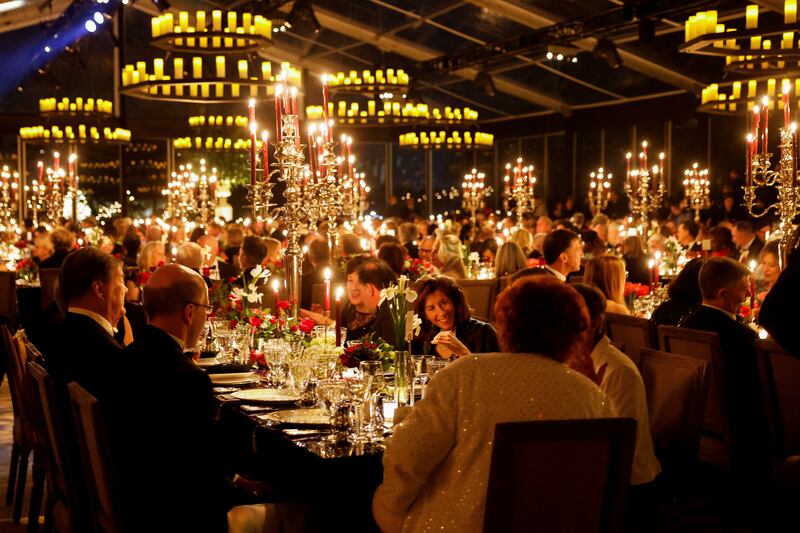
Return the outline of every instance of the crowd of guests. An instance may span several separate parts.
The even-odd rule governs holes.
[[[625,295],[626,282],[650,284],[649,260],[672,243],[694,257],[668,286],[668,299],[653,313],[652,322],[718,332],[725,362],[730,361],[727,387],[737,445],[733,453],[738,483],[763,480],[769,459],[755,360],[756,332],[736,320],[751,288],[749,262],[756,261],[757,301],[763,302],[764,325],[797,356],[797,341],[774,320],[784,308],[774,288],[798,282],[781,273],[777,245],[749,220],[699,225],[681,209],[662,220],[656,233],[645,243],[623,218],[573,216],[554,220],[545,215],[520,221],[481,213],[475,221],[385,218],[378,232],[358,225],[352,232],[338,231],[333,250],[325,226],[304,235],[301,315],[328,324],[313,293],[326,274],[345,287],[346,303],[341,316],[350,341],[372,333],[393,345],[396,341],[388,313],[382,312],[380,292],[404,274],[413,280],[418,297],[412,305],[423,323],[411,352],[455,360],[431,380],[425,397],[395,429],[383,459],[384,476],[372,502],[376,524],[384,531],[443,529],[457,531],[481,530],[494,426],[499,422],[552,419],[630,417],[638,423],[631,479],[632,491],[653,486],[662,470],[653,448],[644,384],[635,364],[610,342],[603,329],[606,313],[630,314]],[[57,295],[47,322],[56,324],[38,338],[49,371],[66,396],[66,384],[75,380],[100,400],[108,422],[111,451],[119,473],[124,530],[141,531],[154,523],[167,528],[224,531],[226,509],[235,504],[220,461],[215,460],[214,403],[210,379],[186,354],[195,350],[207,317],[217,305],[209,296],[220,284],[243,287],[270,281],[252,277],[257,265],[282,275],[285,232],[280,226],[207,223],[187,232],[179,225],[142,225],[121,217],[92,245],[83,227],[36,228],[31,250],[40,268],[60,268]],[[481,263],[502,283],[492,323],[474,317],[460,281],[475,273]],[[141,363],[154,371],[131,373],[130,362]],[[794,258],[786,272],[796,272],[798,260]],[[141,391],[160,391],[157,398]],[[66,425],[72,414],[62,413]]]

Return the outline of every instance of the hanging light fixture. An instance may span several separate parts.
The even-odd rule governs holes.
[[[445,130],[435,131],[410,132],[399,135],[399,143],[401,147],[417,148],[424,149],[488,149],[493,146],[494,138],[493,134],[477,131],[467,131],[454,129],[449,131]]]
[[[39,110],[42,115],[75,115],[79,114],[86,115],[90,115],[111,116],[113,112],[113,104],[110,100],[77,97],[71,100],[65,97],[59,100],[55,98],[44,98],[39,100]]]

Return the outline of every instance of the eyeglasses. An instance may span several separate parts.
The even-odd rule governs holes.
[[[208,304],[204,304],[197,302],[189,300],[184,300],[185,303],[194,305],[198,307],[205,308],[206,310],[206,315],[210,315],[212,312],[214,308],[213,306]]]

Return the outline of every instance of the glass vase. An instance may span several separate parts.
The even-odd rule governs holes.
[[[395,352],[395,401],[397,406],[411,406],[414,402],[413,388],[414,374],[414,366],[411,357],[410,352],[406,350],[399,350]]]

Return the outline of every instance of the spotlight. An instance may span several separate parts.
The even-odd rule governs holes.
[[[495,96],[496,90],[492,76],[488,72],[484,65],[475,78],[475,83],[481,86],[486,94],[491,97]]]
[[[44,46],[44,50],[46,53],[50,53],[52,49],[51,48],[49,45],[45,45],[47,46]]]
[[[99,12],[94,12],[93,17],[94,21],[99,25],[103,23],[104,21],[104,16]]]
[[[563,45],[548,45],[545,56],[547,60],[567,61],[576,62],[572,60],[580,53],[580,50],[574,47]]]
[[[606,38],[602,38],[597,41],[592,53],[599,58],[606,60],[612,68],[618,68],[622,63],[622,61],[615,44],[610,40]]]
[[[85,28],[88,32],[92,33],[96,31],[97,27],[96,23],[92,20],[90,19],[85,22]]]

